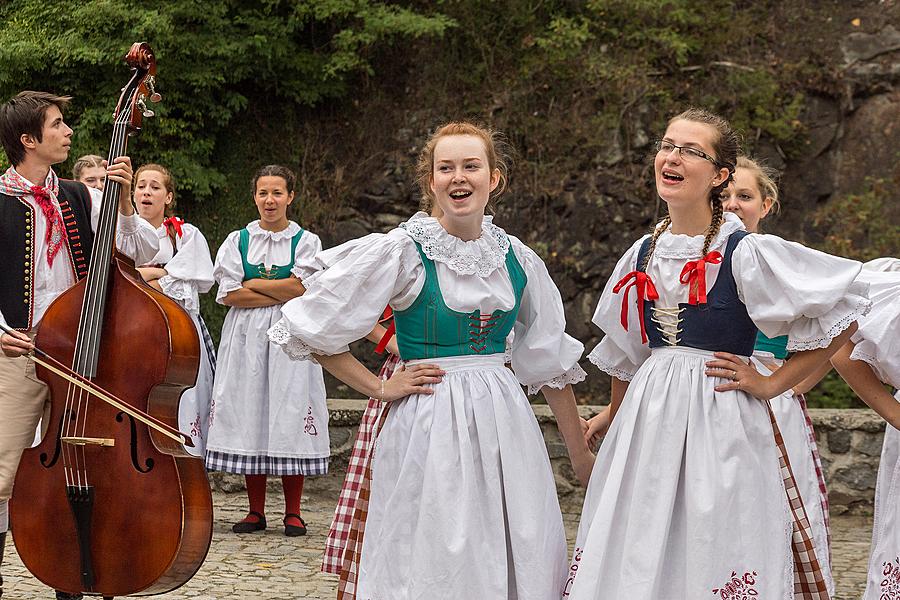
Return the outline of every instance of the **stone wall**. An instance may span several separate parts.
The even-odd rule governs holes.
[[[867,409],[812,409],[810,411],[816,433],[817,441],[824,468],[832,514],[852,513],[857,514],[870,514],[873,509],[875,485],[886,424],[874,411]]]
[[[870,514],[873,509],[875,485],[885,424],[873,411],[866,409],[812,409],[811,413],[829,488],[832,514]],[[304,492],[310,494],[332,494],[335,498],[340,488],[366,402],[362,400],[342,399],[329,401],[332,456],[331,473],[326,477],[308,479]],[[557,488],[562,502],[569,505],[582,502],[584,490],[578,484],[567,458],[564,442],[559,434],[551,411],[547,405],[535,405],[534,410],[544,435],[556,478]],[[243,478],[229,474],[210,473],[212,488],[222,491],[238,491],[243,489]],[[585,418],[592,416],[600,407],[582,405],[579,409]],[[280,486],[278,479],[273,478],[269,485]]]

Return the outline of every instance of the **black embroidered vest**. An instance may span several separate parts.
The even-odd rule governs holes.
[[[46,256],[36,256],[34,239],[37,218],[45,218],[32,205],[19,198],[0,194],[0,256],[3,262],[0,272],[0,311],[10,327],[25,331],[33,326],[33,298],[35,286],[35,265],[37,260],[46,260]],[[56,260],[69,260],[77,280],[86,277],[93,240],[91,224],[91,197],[85,185],[78,182],[60,179],[58,199],[67,234],[68,252],[57,255]]]
[[[707,303],[701,305],[679,304],[680,312],[676,345],[711,351],[722,351],[744,356],[752,355],[758,330],[748,314],[746,306],[739,298],[732,270],[732,255],[737,244],[749,234],[745,231],[736,231],[729,236],[717,278],[707,297]],[[645,301],[644,320],[650,347],[655,348],[673,344],[666,341],[662,332],[652,320],[653,301]],[[637,258],[640,271],[649,247],[650,237],[642,245]]]

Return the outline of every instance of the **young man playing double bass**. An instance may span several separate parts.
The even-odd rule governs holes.
[[[52,301],[87,273],[94,232],[99,216],[102,193],[76,182],[58,179],[51,166],[67,160],[73,131],[64,122],[62,113],[71,98],[42,92],[23,91],[0,107],[0,142],[12,167],[0,176],[0,278],[0,320],[17,333],[0,335],[0,523],[0,564],[2,560],[8,526],[8,503],[21,454],[31,443],[48,398],[47,386],[35,378],[34,364],[23,356],[33,349],[32,337],[46,309]],[[121,185],[116,243],[119,250],[140,264],[149,262],[159,250],[155,228],[134,213],[130,198],[132,169],[129,157],[118,157],[107,168],[107,177]],[[82,596],[57,592],[57,598],[76,599]]]

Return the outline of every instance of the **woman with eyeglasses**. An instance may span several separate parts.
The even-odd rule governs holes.
[[[577,599],[735,598],[753,596],[769,599],[828,598],[828,591],[810,539],[804,505],[796,489],[768,400],[793,387],[834,353],[853,334],[856,319],[868,310],[867,285],[855,283],[860,263],[831,256],[771,236],[749,235],[736,215],[724,214],[720,196],[734,174],[739,139],[724,119],[694,108],[670,119],[654,160],[656,190],[670,213],[650,233],[636,242],[619,261],[602,295],[593,320],[607,335],[589,357],[593,363],[613,377],[610,428],[597,456],[586,497],[565,597]],[[794,356],[771,376],[762,376],[749,363],[758,330],[771,337],[787,334]]]

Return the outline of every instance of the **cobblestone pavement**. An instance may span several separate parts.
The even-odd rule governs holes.
[[[303,512],[310,531],[306,537],[286,538],[279,520],[283,505],[278,495],[270,493],[268,505],[269,528],[265,532],[238,536],[230,532],[231,523],[243,517],[246,507],[244,494],[213,494],[216,511],[213,541],[206,562],[192,580],[174,592],[155,597],[166,600],[188,600],[257,599],[283,600],[306,598],[335,598],[338,578],[320,573],[319,569],[325,534],[330,523],[337,492],[324,493],[311,490],[309,497],[304,497]],[[832,519],[835,572],[839,587],[834,600],[858,600],[863,594],[872,518],[841,516]],[[28,574],[19,560],[12,543],[8,541],[3,569],[4,583],[3,600],[50,599],[53,593]],[[571,544],[576,530],[581,500],[574,496],[563,506],[566,525]]]

